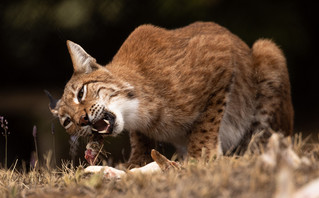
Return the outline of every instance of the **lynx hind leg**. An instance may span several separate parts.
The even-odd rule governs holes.
[[[221,91],[217,94],[212,94],[204,112],[202,114],[200,118],[196,121],[192,130],[189,138],[188,149],[188,153],[189,157],[192,157],[198,159],[204,154],[206,159],[216,156],[222,155],[221,145],[219,141],[219,130],[222,119],[224,114],[226,103],[226,93],[228,93],[229,88],[225,88],[227,89]]]
[[[290,85],[288,72],[285,58],[281,50],[270,40],[261,39],[261,40],[256,41],[252,48],[253,62],[255,69],[255,75],[258,87],[256,98],[257,104],[255,114],[255,120],[252,124],[252,133],[258,133],[258,131],[264,131],[266,138],[271,135],[270,131],[281,132],[285,135],[291,135],[293,128],[293,110],[290,93]]]

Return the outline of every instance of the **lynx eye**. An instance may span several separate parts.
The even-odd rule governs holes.
[[[65,129],[69,128],[72,124],[72,122],[70,118],[71,117],[66,117],[63,122],[63,126]]]
[[[79,92],[78,91],[77,98],[79,102],[80,102],[84,100],[86,95],[87,87],[87,85],[83,85]]]

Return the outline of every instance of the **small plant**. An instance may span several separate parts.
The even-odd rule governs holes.
[[[0,121],[1,127],[3,131],[2,130],[2,134],[5,138],[5,169],[7,169],[7,150],[8,140],[8,136],[10,133],[8,130],[8,121],[2,116],[0,116]]]
[[[37,128],[35,124],[33,127],[33,133],[32,133],[34,140],[35,148],[36,152],[35,157],[35,163],[33,164],[34,168],[38,167],[38,162],[39,164],[38,158],[39,160],[38,155],[39,157],[38,153],[37,142],[36,138],[37,132]]]
[[[53,164],[54,162],[53,167],[56,167],[56,156],[55,141],[55,128],[53,122],[51,125],[52,140],[53,142],[52,141],[53,147]]]

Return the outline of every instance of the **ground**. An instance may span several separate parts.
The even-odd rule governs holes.
[[[315,143],[307,143],[298,137],[293,140],[289,138],[275,137],[265,150],[260,153],[248,153],[243,156],[224,156],[217,158],[213,158],[208,161],[200,161],[190,160],[182,162],[183,168],[180,170],[169,169],[168,171],[150,174],[130,173],[120,179],[111,179],[101,173],[89,174],[84,172],[84,167],[73,167],[68,163],[64,163],[63,167],[59,169],[54,169],[42,167],[38,170],[34,169],[28,172],[18,171],[13,167],[8,170],[0,169],[0,197],[86,197],[246,197],[256,197],[260,198],[267,197],[297,197],[313,181],[319,178],[319,144]],[[318,196],[317,192],[311,192],[314,197]],[[316,190],[319,187],[317,182]]]

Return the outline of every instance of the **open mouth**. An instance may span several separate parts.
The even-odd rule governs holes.
[[[111,134],[113,131],[114,124],[115,120],[115,116],[111,113],[110,112],[106,112],[104,117],[101,119],[92,124],[92,132],[96,132],[100,134]]]

